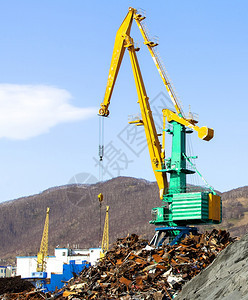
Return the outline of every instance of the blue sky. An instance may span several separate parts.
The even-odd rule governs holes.
[[[248,184],[247,173],[248,166],[247,159],[247,122],[248,95],[247,78],[248,62],[247,13],[248,5],[247,1],[212,0],[202,1],[137,1],[45,1],[0,1],[0,15],[1,47],[0,62],[1,66],[0,81],[0,191],[0,202],[41,192],[47,188],[66,184],[74,179],[79,182],[85,182],[99,178],[99,169],[97,165],[99,134],[99,117],[96,115],[104,94],[116,31],[127,13],[129,6],[145,9],[146,13],[146,23],[152,36],[159,36],[159,52],[180,97],[185,113],[191,105],[191,110],[199,115],[199,125],[206,125],[215,129],[215,138],[209,142],[200,141],[195,133],[190,137],[194,154],[198,155],[197,166],[208,182],[218,190],[225,191]],[[136,139],[123,140],[127,129],[128,116],[139,112],[135,87],[128,55],[126,52],[114,91],[110,108],[110,117],[104,121],[105,131],[104,141],[107,155],[103,163],[108,173],[103,176],[104,180],[120,175],[154,180],[146,147]],[[138,56],[148,95],[156,111],[161,99],[168,104],[164,87],[153,62],[134,23],[131,34],[141,48]],[[138,132],[139,137],[144,141],[143,132]],[[171,148],[168,140],[167,152]],[[110,153],[113,157],[108,160]]]

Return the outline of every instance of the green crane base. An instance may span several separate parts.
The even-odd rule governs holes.
[[[193,192],[191,193],[176,193],[169,196],[167,200],[168,204],[161,207],[157,207],[152,209],[152,220],[150,223],[161,226],[185,226],[189,224],[195,225],[206,224],[217,224],[221,223],[222,209],[221,204],[221,200],[220,196],[211,193],[205,192]]]

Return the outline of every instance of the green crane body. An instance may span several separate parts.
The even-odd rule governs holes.
[[[193,131],[175,121],[170,122],[172,126],[172,130],[168,129],[166,131],[172,135],[172,145],[171,158],[166,160],[165,168],[158,171],[169,173],[170,177],[168,192],[163,198],[164,205],[152,209],[152,213],[153,219],[150,223],[161,226],[183,226],[199,224],[217,224],[221,223],[221,218],[222,214],[221,209],[221,201],[219,196],[212,190],[194,187],[199,191],[190,191],[190,189],[187,185],[187,175],[196,173],[194,170],[187,168],[187,159],[191,160],[186,154],[186,134]]]

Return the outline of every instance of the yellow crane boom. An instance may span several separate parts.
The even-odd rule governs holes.
[[[133,39],[129,36],[135,9],[129,7],[129,11],[117,32],[114,47],[105,94],[103,103],[101,103],[101,107],[99,111],[100,116],[109,116],[109,111],[108,109],[114,86],[122,60],[126,47],[129,51],[138,97],[138,100],[141,111],[142,120],[131,122],[137,125],[144,125],[145,132],[152,165],[153,170],[159,187],[161,200],[165,191],[168,187],[168,184],[166,174],[161,172],[156,171],[164,168],[164,153],[162,153],[161,147],[150,107],[143,80],[137,58],[136,53],[137,50],[134,46]]]
[[[48,238],[49,220],[49,216],[50,208],[48,207],[46,211],[46,216],[43,233],[41,242],[40,249],[37,255],[37,272],[44,272],[46,269],[46,263],[45,259],[47,258],[48,246]]]
[[[173,103],[178,114],[182,116],[183,115],[182,108],[181,108],[175,92],[166,74],[166,71],[156,52],[154,51],[154,47],[159,45],[150,40],[147,31],[144,26],[141,22],[146,18],[140,14],[138,14],[136,9],[130,7],[127,15],[117,32],[114,47],[109,75],[106,89],[104,98],[109,100],[102,102],[102,110],[99,115],[103,115],[107,116],[109,114],[108,107],[109,103],[112,93],[113,89],[119,70],[124,53],[125,50],[123,46],[124,36],[130,34],[133,19],[135,20],[140,30],[144,40],[144,44],[147,45],[149,51],[164,83]]]

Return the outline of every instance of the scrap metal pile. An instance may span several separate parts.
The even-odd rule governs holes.
[[[44,294],[40,292],[38,292],[34,290],[34,286],[29,282],[22,279],[21,279],[20,275],[15,277],[5,278],[0,278],[0,299],[9,300],[13,300],[17,299],[19,300],[23,299],[28,300],[28,299],[37,300],[44,299]]]
[[[42,300],[47,299],[45,295],[41,292],[33,290],[31,291],[25,291],[17,293],[6,293],[2,295],[0,295],[0,299],[3,300]]]
[[[76,279],[70,280],[62,296],[67,299],[154,299],[171,299],[175,297],[185,283],[198,274],[212,262],[220,251],[233,241],[228,232],[214,229],[211,233],[206,232],[205,234],[191,235],[182,240],[181,243],[173,246],[165,245],[157,249],[150,247],[146,241],[134,234],[122,239],[118,239],[111,249],[97,265],[88,269],[84,269],[80,275]]]

